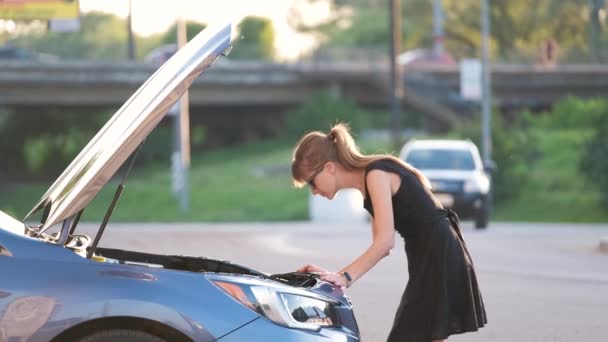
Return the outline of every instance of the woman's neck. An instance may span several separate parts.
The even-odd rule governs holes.
[[[339,185],[339,189],[345,189],[354,188],[360,191],[364,199],[366,195],[365,182],[365,172],[364,168],[359,170],[348,171],[346,170],[342,170],[343,174],[340,178],[341,182]]]

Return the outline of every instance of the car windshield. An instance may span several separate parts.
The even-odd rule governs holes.
[[[416,149],[409,152],[406,158],[406,162],[419,169],[431,169],[464,170],[475,170],[475,164],[471,152],[467,150],[449,149]]]

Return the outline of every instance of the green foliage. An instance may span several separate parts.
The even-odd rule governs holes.
[[[495,59],[516,62],[533,62],[537,59],[540,44],[550,38],[558,42],[558,60],[589,61],[591,52],[588,36],[589,24],[589,15],[588,0],[534,0],[530,1],[490,1],[491,43],[491,54]],[[323,47],[346,46],[359,48],[365,46],[376,48],[388,45],[389,33],[388,2],[373,0],[350,1],[335,0],[331,2],[333,9],[332,14],[326,22],[314,25],[307,25],[297,15],[291,24],[302,31],[315,33],[325,41]],[[447,50],[457,58],[468,57],[479,55],[481,42],[480,13],[480,0],[443,0],[445,45]],[[401,50],[425,47],[430,48],[433,42],[433,2],[426,0],[411,0],[402,2]],[[608,35],[605,30],[599,38],[600,52],[604,54],[604,58],[608,57]]]
[[[72,128],[58,134],[54,132],[52,133],[48,132],[37,136],[30,136],[25,142],[23,148],[23,157],[27,171],[35,175],[50,173],[54,174],[67,166],[67,165],[77,154],[92,137],[90,132],[85,132]]]
[[[272,140],[222,149],[202,154],[193,154],[192,163],[189,175],[190,210],[186,213],[181,212],[179,203],[171,194],[171,174],[168,160],[150,164],[145,168],[137,168],[131,172],[124,192],[112,216],[112,222],[129,221],[167,222],[192,221],[270,221],[305,220],[308,214],[307,209],[308,191],[293,188],[288,166],[293,142]],[[23,217],[51,184],[47,181],[39,184],[27,185],[5,191],[0,191],[0,210],[11,213],[18,217]],[[93,221],[98,222],[102,219],[117,186],[111,180],[85,210],[82,221]],[[142,152],[148,147],[144,145]]]
[[[142,148],[138,154],[136,164],[140,165],[144,164],[147,165],[170,160],[175,143],[174,129],[172,120],[166,120],[168,122],[162,123],[151,132],[146,139]],[[190,141],[192,154],[198,150],[202,149],[206,140],[206,131],[204,126],[200,125],[192,125],[190,128]]]
[[[180,212],[178,201],[171,194],[169,161],[165,160],[132,170],[125,190],[112,218],[113,222],[128,221],[174,222],[179,221],[265,221],[306,220],[309,191],[292,189],[289,171],[289,161],[295,140],[288,140],[272,140],[247,144],[193,155],[189,181],[191,210],[187,213]],[[585,222],[607,222],[608,212],[596,206],[599,199],[597,191],[583,191],[582,184],[583,180],[577,172],[576,163],[584,142],[591,136],[585,132],[560,130],[552,131],[541,130],[538,135],[538,148],[542,157],[533,164],[529,172],[531,177],[520,196],[497,207],[496,218],[504,221]],[[0,210],[22,218],[49,186],[49,181],[0,190]],[[116,184],[108,184],[85,211],[83,221],[101,221],[115,190]],[[359,140],[360,146],[365,153],[374,153],[390,150],[389,146],[376,140]],[[255,201],[250,195],[255,193]]]
[[[136,164],[139,165],[154,162],[170,160],[172,151],[174,147],[173,127],[156,127],[147,137],[137,157]]]
[[[208,134],[207,129],[205,126],[199,125],[192,125],[190,128],[190,135],[191,143],[193,148],[203,146],[206,140]]]
[[[503,220],[594,222],[606,221],[608,218],[604,199],[604,209],[600,205],[602,196],[606,198],[608,166],[606,159],[608,143],[605,138],[608,133],[608,107],[605,100],[594,99],[588,100],[569,98],[556,103],[551,112],[533,115],[525,114],[528,128],[533,133],[535,150],[534,163],[529,166],[526,185],[513,200],[502,203],[497,212],[497,218]]]
[[[228,57],[238,59],[259,59],[270,60],[274,57],[275,53],[274,43],[275,39],[275,33],[271,20],[265,18],[255,17],[246,17],[238,26],[239,37],[233,43],[233,48]]]
[[[4,136],[0,143],[0,153],[3,157],[6,164],[5,172],[11,175],[25,178],[30,177],[54,177],[69,164],[76,155],[103,125],[109,116],[105,113],[60,113],[54,110],[43,113],[6,113],[0,116],[0,135]]]
[[[593,137],[586,142],[580,164],[580,170],[587,178],[587,182],[594,188],[598,189],[601,193],[601,202],[605,210],[608,209],[608,101],[603,100],[604,110],[601,114],[595,117],[593,123],[595,128]]]
[[[297,109],[287,113],[286,126],[287,136],[292,139],[296,139],[306,132],[316,130],[327,131],[330,126],[338,122],[349,123],[354,133],[367,126],[369,113],[361,109],[355,104],[347,100],[338,99],[328,92],[319,92],[314,95]]]
[[[4,128],[8,123],[10,119],[10,113],[5,109],[1,107],[0,108],[0,132],[4,130]]]
[[[500,114],[492,113],[492,158],[496,165],[496,169],[492,176],[494,198],[498,204],[517,197],[528,184],[530,169],[538,155],[538,138],[530,128],[530,116],[524,115],[508,125]],[[481,128],[478,122],[462,128],[457,134],[462,138],[470,138],[481,150]]]
[[[8,41],[17,46],[28,48],[42,53],[46,53],[58,56],[63,59],[92,59],[115,60],[126,59],[127,39],[126,21],[111,14],[96,12],[90,12],[81,15],[81,29],[76,32],[53,32],[37,31],[15,37]]]
[[[357,47],[360,46],[380,46],[384,47],[388,46],[388,14],[385,8],[371,8],[365,11],[359,11],[355,12],[350,20],[351,22],[350,27],[347,29],[334,24],[328,25],[322,29],[325,36],[330,38],[328,43],[332,44]],[[404,31],[407,28],[403,27]]]
[[[553,109],[549,112],[538,114],[534,121],[534,125],[543,129],[588,129],[594,127],[598,118],[604,115],[608,112],[608,101],[600,98],[592,99],[582,99],[574,97],[568,97],[554,105]]]
[[[5,38],[6,42],[41,53],[51,54],[65,59],[127,60],[127,25],[125,20],[114,15],[98,12],[82,13],[80,30],[76,32],[48,32],[34,23],[23,24],[22,32]],[[142,58],[153,49],[163,44],[175,44],[177,40],[176,24],[173,24],[166,32],[145,37],[135,36],[135,45],[137,57]],[[187,39],[190,40],[208,25],[194,22],[186,22]]]
[[[186,22],[186,33],[187,41],[190,41],[195,36],[207,27],[207,25],[203,23],[191,22]],[[173,24],[165,33],[163,33],[160,39],[160,44],[177,44],[177,24]]]

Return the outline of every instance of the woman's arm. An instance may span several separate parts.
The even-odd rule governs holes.
[[[371,170],[367,176],[367,186],[369,194],[374,210],[374,217],[372,223],[372,229],[373,241],[366,251],[349,265],[341,270],[340,273],[329,273],[322,275],[322,279],[333,283],[339,286],[350,286],[341,272],[348,272],[352,279],[351,284],[365,274],[383,258],[389,254],[394,245],[394,234],[395,230],[394,226],[392,202],[392,194],[390,180],[390,174],[381,170]]]

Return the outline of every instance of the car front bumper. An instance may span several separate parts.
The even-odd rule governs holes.
[[[485,204],[486,195],[478,192],[473,193],[457,192],[450,193],[443,192],[434,194],[444,206],[444,207],[453,209],[462,218],[472,218]]]
[[[278,341],[301,342],[328,342],[332,341],[339,342],[359,342],[360,338],[343,329],[337,328],[325,328],[318,331],[310,331],[290,328],[281,326],[273,323],[263,318],[259,318],[220,338],[217,342],[236,342],[249,341],[253,342],[260,341]]]

